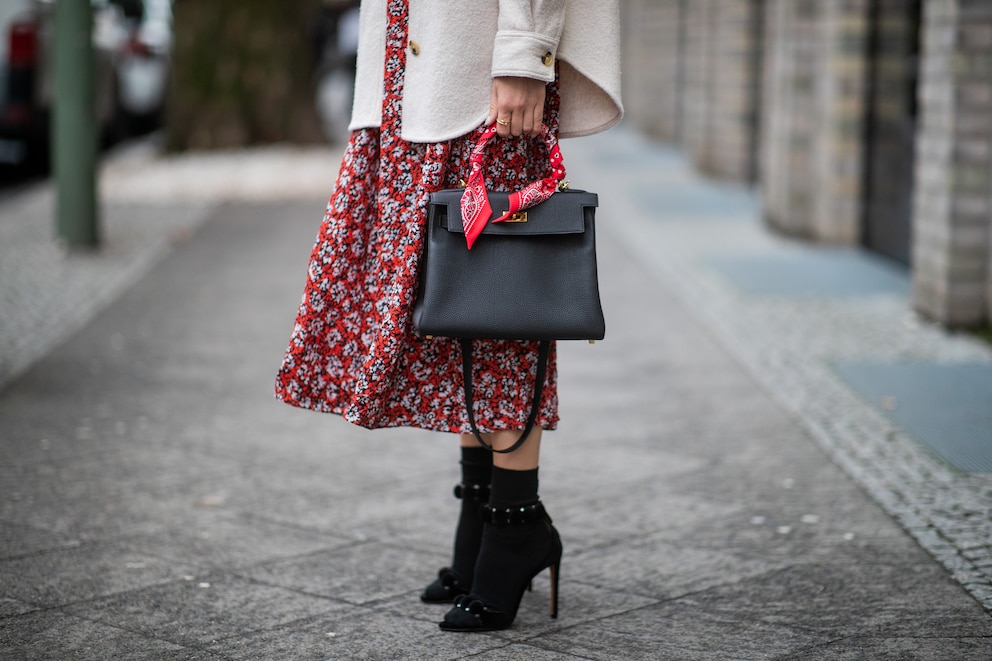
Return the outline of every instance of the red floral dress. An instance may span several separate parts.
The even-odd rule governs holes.
[[[460,347],[457,339],[417,337],[411,325],[430,192],[458,186],[459,179],[468,176],[470,154],[481,130],[445,143],[411,143],[400,139],[400,113],[407,42],[407,0],[389,0],[382,127],[353,131],[309,263],[308,277],[292,335],[276,380],[275,397],[295,406],[342,415],[347,421],[369,428],[404,426],[460,433],[469,431],[465,409]],[[523,429],[531,405],[536,369],[537,342],[478,340],[474,342],[475,417],[480,431]],[[500,140],[488,149],[487,187],[491,190],[517,190],[529,182],[549,176],[548,153],[540,137]],[[553,348],[537,425],[552,430],[558,423],[555,358]],[[556,85],[549,85],[545,120],[556,130],[558,98]]]

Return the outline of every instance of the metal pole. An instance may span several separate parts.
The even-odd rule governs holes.
[[[94,63],[92,40],[93,11],[89,0],[57,0],[55,4],[53,126],[53,158],[57,189],[57,234],[70,247],[95,247],[99,242],[96,183],[98,128],[95,114]]]

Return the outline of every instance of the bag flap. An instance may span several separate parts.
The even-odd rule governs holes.
[[[526,222],[505,221],[498,223],[488,222],[482,234],[523,235],[564,234],[581,233],[585,231],[585,209],[598,207],[598,195],[587,191],[566,189],[555,193],[545,201],[519,213],[526,214]],[[441,226],[453,233],[464,233],[461,213],[460,202],[464,188],[441,190],[431,194],[430,223],[440,222]],[[494,218],[499,217],[508,207],[508,193],[490,191],[488,195]]]

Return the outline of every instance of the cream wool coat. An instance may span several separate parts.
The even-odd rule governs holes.
[[[465,135],[482,124],[488,115],[493,76],[517,76],[553,81],[556,61],[560,70],[560,137],[573,137],[604,131],[619,122],[623,113],[620,92],[619,0],[409,0],[408,48],[402,109],[402,138],[411,142],[441,142]],[[387,0],[361,0],[360,33],[354,105],[350,130],[380,126],[381,120]]]

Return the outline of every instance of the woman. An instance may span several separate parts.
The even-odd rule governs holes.
[[[552,568],[552,615],[556,614],[557,573],[562,544],[539,500],[537,475],[542,430],[557,425],[556,371],[552,351],[537,426],[519,450],[495,456],[474,441],[465,414],[458,340],[418,337],[410,325],[430,192],[455,187],[469,172],[469,156],[481,132],[495,122],[500,140],[489,148],[488,190],[513,190],[549,174],[548,154],[540,135],[543,122],[564,137],[603,131],[621,119],[616,0],[479,0],[457,2],[430,0],[364,0],[361,7],[359,53],[350,141],[310,260],[309,275],[290,343],[276,382],[276,396],[291,405],[343,415],[347,421],[369,428],[410,426],[460,434],[462,481],[455,494],[462,499],[452,562],[422,594],[424,602],[453,604],[440,626],[451,631],[482,631],[506,628],[512,623],[526,585],[543,569]],[[473,350],[477,424],[496,450],[511,447],[525,425],[534,388],[537,342],[477,341]]]

